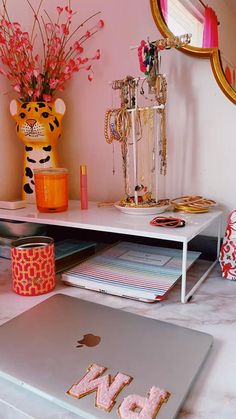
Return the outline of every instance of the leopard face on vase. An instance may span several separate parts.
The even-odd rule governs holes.
[[[58,167],[57,142],[61,135],[62,127],[62,121],[66,108],[64,101],[59,98],[52,102],[26,102],[22,103],[15,99],[10,102],[10,112],[16,124],[16,131],[17,135],[24,145],[24,169],[22,187],[22,199],[29,203],[35,203],[35,198],[34,177],[33,170],[40,168]]]

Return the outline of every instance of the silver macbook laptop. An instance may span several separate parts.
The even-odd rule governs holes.
[[[213,336],[164,322],[139,316],[60,294],[57,294],[4,324],[0,328],[0,375],[52,401],[84,418],[128,418],[130,412],[138,414],[148,414],[147,418],[170,419],[175,418],[213,342]]]

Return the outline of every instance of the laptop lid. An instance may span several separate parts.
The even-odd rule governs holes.
[[[207,334],[160,321],[143,317],[64,295],[57,294],[4,324],[0,328],[0,375],[62,406],[84,418],[117,418],[120,405],[120,417],[126,411],[132,410],[138,415],[145,406],[151,406],[152,402],[157,404],[150,417],[157,417],[161,419],[170,419],[175,418],[213,342],[213,338]]]

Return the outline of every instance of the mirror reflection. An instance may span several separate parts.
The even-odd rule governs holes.
[[[203,0],[157,0],[167,26],[172,33],[177,36],[186,33],[192,33],[191,46],[197,47],[201,49],[210,48],[219,48],[220,54],[221,64],[226,78],[231,87],[236,91],[236,51],[233,40],[236,39],[236,0],[208,0],[206,4]]]

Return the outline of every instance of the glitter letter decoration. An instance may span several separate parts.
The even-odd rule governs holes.
[[[115,399],[122,389],[132,381],[131,377],[125,374],[119,373],[113,378],[109,374],[105,376],[101,377],[106,368],[93,363],[88,369],[88,371],[84,377],[76,384],[72,385],[72,387],[68,390],[68,394],[77,398],[81,398],[95,391],[96,391],[96,401],[95,406],[103,409],[109,412],[115,404]]]
[[[170,394],[164,390],[153,386],[150,390],[149,397],[144,397],[134,394],[128,396],[124,399],[119,408],[118,411],[121,419],[154,419],[156,416],[163,403],[168,401]]]

